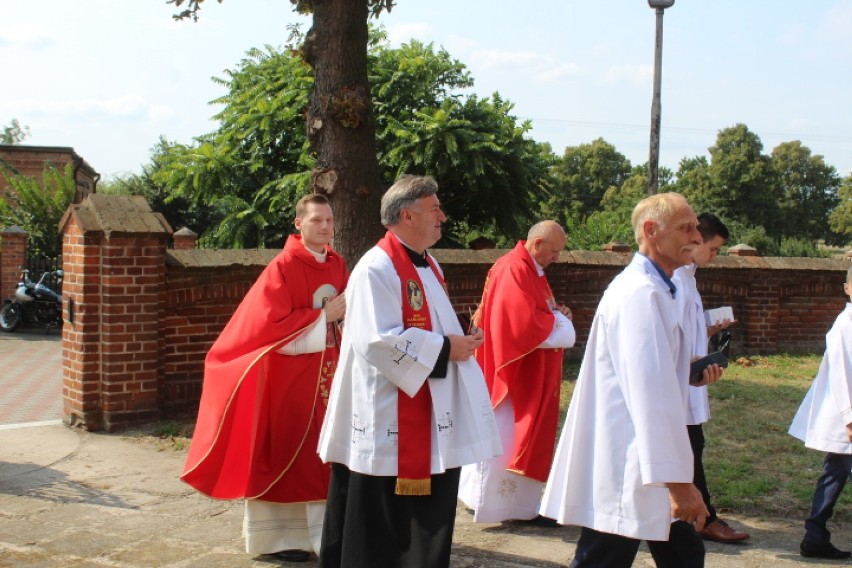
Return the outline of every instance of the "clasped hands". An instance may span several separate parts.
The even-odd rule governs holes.
[[[327,322],[329,323],[344,319],[346,308],[345,294],[340,294],[326,300],[323,308],[325,312]]]
[[[449,361],[462,361],[467,360],[482,343],[484,336],[482,329],[477,327],[472,327],[468,335],[447,335],[450,342],[450,346]]]

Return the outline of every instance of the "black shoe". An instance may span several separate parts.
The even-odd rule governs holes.
[[[538,515],[532,519],[522,520],[515,521],[524,524],[547,528],[555,528],[560,526],[555,519],[547,517],[540,515]]]
[[[311,559],[312,554],[308,551],[295,549],[290,550],[286,550],[278,552],[272,555],[281,560],[288,562],[305,562]]]
[[[803,541],[800,544],[800,553],[802,557],[829,559],[846,559],[852,557],[852,552],[839,550],[829,542],[822,545],[810,545]]]

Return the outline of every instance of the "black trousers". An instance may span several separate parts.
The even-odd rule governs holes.
[[[717,519],[717,514],[715,509],[712,505],[704,470],[703,463],[703,452],[705,444],[705,439],[702,424],[687,426],[689,438],[694,458],[694,484],[699,490],[702,495],[704,503],[710,513],[704,524],[708,525]]]
[[[454,527],[460,471],[457,467],[439,475],[432,475],[430,496],[401,496],[395,494],[396,477],[370,476],[351,471],[344,465],[332,463],[330,484],[318,564],[318,568],[448,568]]]
[[[835,506],[852,472],[852,455],[827,453],[824,460],[824,472],[817,482],[812,500],[811,511],[805,522],[805,531],[804,542],[813,546],[829,544],[831,535],[827,527],[827,522],[832,517]]]
[[[623,536],[606,533],[583,527],[577,546],[575,556],[569,568],[629,568],[633,563],[641,541]],[[703,568],[705,553],[703,541],[691,524],[681,521],[677,521],[671,524],[669,541],[647,541],[651,553],[658,568]]]

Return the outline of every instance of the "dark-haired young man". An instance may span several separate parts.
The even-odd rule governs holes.
[[[343,292],[348,276],[344,260],[328,246],[334,234],[334,216],[327,198],[320,194],[308,194],[297,203],[294,224],[299,234],[289,236],[283,249],[259,276],[205,358],[204,382],[195,432],[181,479],[202,493],[218,499],[246,499],[246,506],[243,530],[248,554],[272,554],[285,561],[305,561],[319,551],[330,470],[317,456],[316,447],[339,354],[339,335],[336,322],[344,317],[346,306]]]
[[[716,257],[730,235],[728,229],[718,217],[710,213],[703,213],[698,216],[698,230],[704,242],[693,249],[692,256],[693,263],[676,269],[672,280],[681,292],[679,299],[684,313],[685,346],[692,350],[692,358],[707,355],[708,338],[733,323],[725,321],[710,327],[706,324],[702,300],[698,290],[695,276],[697,269],[706,266]],[[706,386],[690,386],[687,429],[694,456],[694,483],[701,493],[710,515],[706,520],[704,528],[699,533],[704,539],[724,543],[740,542],[749,538],[749,534],[735,530],[725,521],[719,518],[711,502],[703,465],[703,452],[705,441],[702,424],[710,418],[708,391]]]

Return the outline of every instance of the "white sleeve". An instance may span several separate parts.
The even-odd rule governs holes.
[[[575,330],[572,321],[568,319],[565,315],[560,312],[555,310],[552,314],[555,316],[553,329],[547,338],[537,348],[569,348],[573,346],[575,342],[576,336]]]
[[[278,353],[292,356],[320,352],[326,350],[327,332],[325,309],[320,310],[320,316],[301,333],[295,338],[277,350]]]

